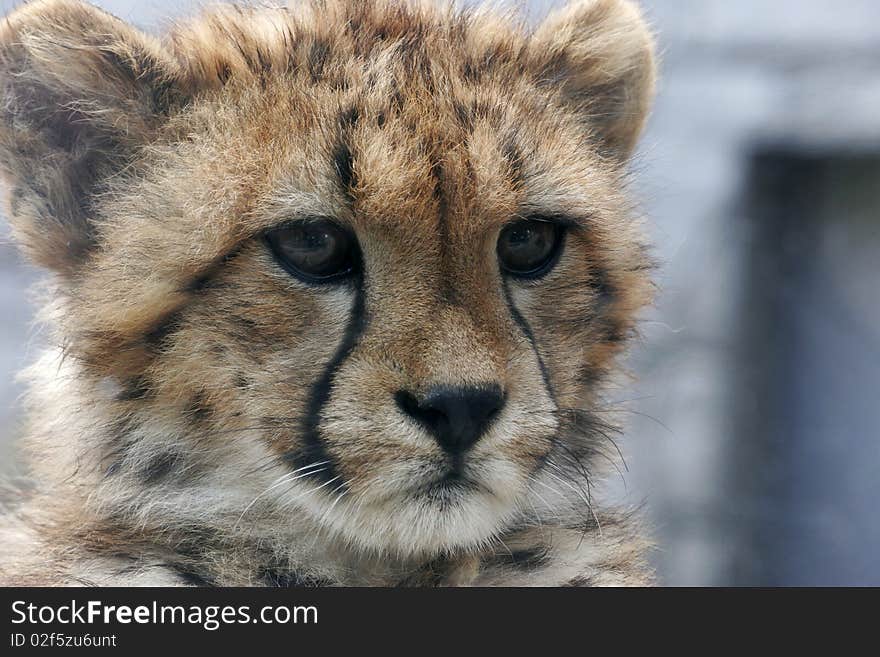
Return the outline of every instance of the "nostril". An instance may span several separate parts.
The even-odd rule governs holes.
[[[447,419],[443,412],[428,405],[427,406],[412,394],[404,390],[400,390],[395,395],[395,399],[398,406],[404,413],[408,415],[429,427],[435,427],[440,425]]]
[[[415,396],[404,390],[400,390],[395,393],[395,400],[399,408],[406,414],[413,416],[418,412],[419,403]]]
[[[440,386],[428,390],[426,394],[420,398],[405,390],[398,391],[395,396],[398,407],[405,413],[423,425],[434,437],[444,450],[452,454],[459,454],[469,448],[481,437],[503,408],[505,397],[498,385],[491,385],[462,387]]]

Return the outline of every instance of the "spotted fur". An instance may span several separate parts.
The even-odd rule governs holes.
[[[616,430],[601,399],[641,308],[651,299],[650,262],[626,189],[626,166],[649,109],[654,79],[652,40],[634,4],[625,0],[579,0],[551,15],[534,31],[501,12],[399,0],[303,0],[288,8],[216,7],[154,39],[79,0],[35,0],[14,11],[0,26],[0,162],[13,234],[29,257],[52,273],[44,315],[53,345],[28,372],[26,452],[33,475],[0,515],[0,581],[8,584],[301,585],[580,585],[649,583],[643,541],[633,515],[597,508],[591,497]],[[505,407],[485,435],[466,455],[463,478],[455,485],[438,484],[449,464],[433,439],[395,406],[394,393],[439,385],[493,385],[504,391]],[[365,262],[362,276],[320,290],[294,279],[275,262],[261,236],[284,221],[328,216],[355,232]],[[502,276],[494,251],[500,229],[512,219],[538,215],[570,225],[558,266],[540,281],[523,282]]]

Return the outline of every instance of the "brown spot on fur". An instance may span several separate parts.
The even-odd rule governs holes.
[[[582,576],[578,576],[569,580],[561,586],[566,587],[588,587],[592,586],[591,580],[589,578]]]
[[[309,49],[308,62],[309,73],[313,81],[316,82],[322,78],[324,70],[330,55],[331,46],[327,40],[319,37],[314,40]]]
[[[166,478],[179,468],[182,459],[180,454],[170,452],[159,455],[152,460],[143,471],[142,476],[145,483],[149,485],[154,484]]]
[[[150,384],[147,378],[143,376],[136,376],[129,380],[125,385],[123,389],[115,398],[119,401],[134,401],[141,400],[149,396],[152,392]]]
[[[199,391],[193,395],[187,405],[185,413],[188,418],[193,422],[197,424],[203,423],[213,415],[214,410],[208,401],[205,391]]]

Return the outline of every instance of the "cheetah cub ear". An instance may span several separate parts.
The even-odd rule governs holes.
[[[550,14],[533,35],[531,45],[544,84],[558,86],[566,101],[576,106],[589,132],[595,136],[601,151],[614,159],[625,160],[631,155],[648,115],[654,92],[655,70],[653,38],[636,5],[628,0],[577,0],[568,6]]]
[[[91,246],[93,230],[90,220],[90,203],[108,177],[121,170],[159,127],[172,106],[181,100],[176,83],[179,75],[176,61],[154,40],[108,14],[79,0],[38,0],[25,5],[0,23],[0,166],[7,200],[6,209],[14,236],[33,261],[66,275],[72,274]]]

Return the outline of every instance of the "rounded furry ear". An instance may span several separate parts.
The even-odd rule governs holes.
[[[575,105],[591,133],[595,135],[602,152],[622,161],[631,155],[648,115],[654,92],[655,70],[653,38],[636,5],[628,0],[576,0],[566,7],[550,14],[533,35],[531,45],[539,70],[539,78],[543,84],[559,86],[567,102]]]
[[[7,211],[14,236],[33,261],[62,273],[71,273],[90,248],[93,237],[90,206],[103,181],[126,165],[138,147],[149,140],[174,104],[180,102],[178,63],[158,42],[99,9],[78,0],[39,0],[23,5],[0,23],[0,167],[7,194]]]

